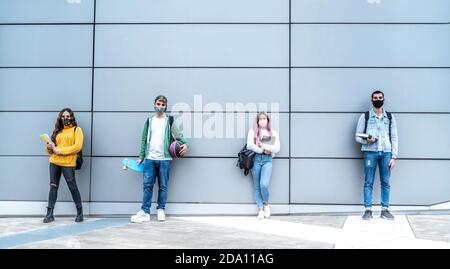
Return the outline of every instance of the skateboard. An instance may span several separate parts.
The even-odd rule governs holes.
[[[143,173],[144,167],[143,163],[138,164],[136,160],[124,159],[122,161],[123,169],[125,170],[130,169],[140,173]]]

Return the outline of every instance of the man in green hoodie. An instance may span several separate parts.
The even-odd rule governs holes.
[[[142,206],[139,212],[131,217],[131,222],[145,222],[150,221],[150,216],[151,200],[156,177],[158,177],[159,189],[157,204],[157,217],[158,221],[165,221],[165,215],[164,211],[167,200],[167,195],[170,167],[172,158],[169,152],[169,148],[172,138],[176,139],[182,144],[180,152],[181,156],[185,155],[187,151],[187,141],[174,122],[172,116],[166,115],[167,105],[167,97],[160,95],[155,98],[154,107],[156,113],[148,118],[145,123],[142,135],[140,153],[138,163],[144,162],[144,178],[143,182],[144,190]]]

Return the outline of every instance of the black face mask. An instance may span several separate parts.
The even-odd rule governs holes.
[[[71,124],[71,120],[67,118],[64,118],[63,121],[63,125],[65,125],[66,126]]]
[[[381,108],[383,106],[384,100],[374,100],[376,101],[372,101],[373,106],[376,108]]]

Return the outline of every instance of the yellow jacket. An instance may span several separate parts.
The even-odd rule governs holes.
[[[84,136],[81,128],[77,126],[76,129],[72,125],[68,126],[65,126],[63,130],[56,136],[56,146],[59,150],[59,154],[52,153],[53,151],[46,149],[47,153],[51,154],[49,162],[60,166],[71,167],[75,167],[76,163],[77,153],[82,149]]]

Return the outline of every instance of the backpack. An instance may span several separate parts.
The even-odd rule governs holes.
[[[80,170],[84,161],[83,158],[83,154],[81,149],[77,154],[76,165],[75,170]],[[76,127],[74,128],[74,132],[75,134]]]
[[[247,176],[250,170],[253,167],[255,155],[256,154],[254,151],[247,149],[247,147],[245,144],[244,146],[240,151],[238,154],[238,158],[236,166],[240,168],[240,169],[244,169],[244,175]]]
[[[170,144],[175,141],[175,139],[172,134],[172,128],[171,130],[174,121],[174,117],[172,116],[168,116],[169,118],[169,129],[171,134],[170,137],[170,141],[169,145]]]
[[[392,143],[391,139],[391,135],[392,119],[392,115],[391,113],[386,111],[387,116],[389,121],[389,128],[388,132],[390,141]],[[368,121],[370,113],[370,111],[366,111],[365,114],[365,122],[364,133],[366,133],[367,129]]]

